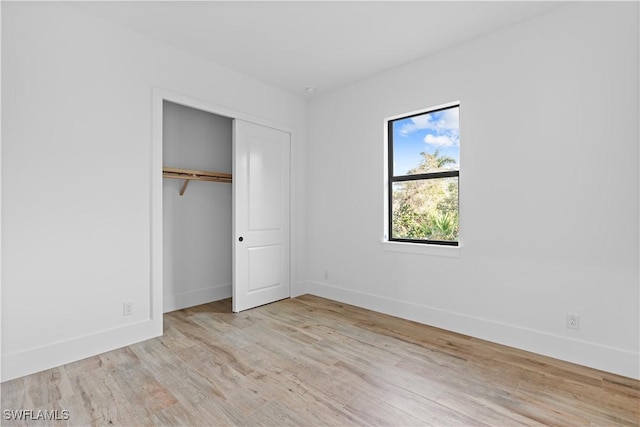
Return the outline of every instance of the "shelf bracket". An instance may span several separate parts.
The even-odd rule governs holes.
[[[180,196],[183,196],[184,193],[190,181],[191,180],[186,179],[183,184],[180,190]]]

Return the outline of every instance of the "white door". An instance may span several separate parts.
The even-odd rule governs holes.
[[[234,210],[233,221],[234,250],[233,257],[233,311],[237,312],[290,297],[290,244],[289,240],[290,206],[290,133],[240,120],[234,119],[233,206]]]

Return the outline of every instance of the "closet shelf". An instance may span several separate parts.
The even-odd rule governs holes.
[[[163,167],[163,177],[167,178],[180,179],[185,180],[179,194],[182,196],[191,180],[216,182],[231,183],[232,181],[232,175],[227,173],[204,171],[185,169],[167,167]]]

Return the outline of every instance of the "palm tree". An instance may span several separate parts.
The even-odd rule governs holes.
[[[425,173],[443,170],[443,169],[447,170],[446,165],[455,165],[457,161],[453,158],[445,155],[440,155],[440,149],[436,149],[433,153],[422,152],[420,153],[423,157],[417,168],[409,172],[412,173]]]

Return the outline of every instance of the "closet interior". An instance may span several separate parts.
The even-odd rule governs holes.
[[[224,298],[231,297],[232,269],[232,129],[233,123],[232,119],[170,102],[163,101],[163,197],[163,239],[164,313]]]

